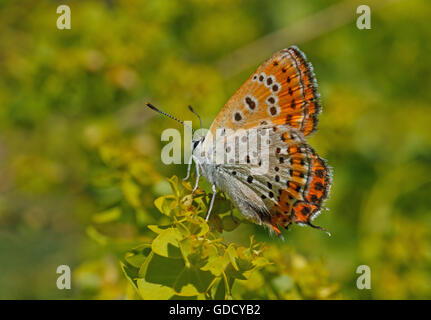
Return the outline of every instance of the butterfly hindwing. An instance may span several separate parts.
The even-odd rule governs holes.
[[[310,224],[313,218],[320,212],[323,202],[328,196],[330,181],[330,173],[325,163],[306,142],[301,132],[287,125],[275,125],[271,126],[262,126],[245,130],[239,137],[231,136],[225,137],[223,141],[227,156],[226,163],[220,166],[233,178],[246,185],[262,199],[266,206],[269,215],[260,216],[261,221],[255,221],[266,224],[279,233],[278,226],[287,227],[292,222]],[[248,142],[242,150],[238,142]],[[255,152],[250,146],[259,146],[259,151]],[[267,152],[263,152],[263,146],[268,146]]]

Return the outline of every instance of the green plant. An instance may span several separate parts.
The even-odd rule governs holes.
[[[157,198],[154,203],[160,212],[169,219],[162,225],[149,225],[148,227],[155,235],[151,241],[139,245],[128,252],[121,263],[122,270],[142,299],[211,299],[272,298],[330,298],[337,290],[337,286],[326,283],[328,277],[320,263],[310,264],[302,257],[290,250],[283,254],[255,241],[252,235],[247,246],[234,243],[227,243],[221,235],[225,227],[231,231],[238,223],[230,211],[229,200],[219,197],[212,218],[208,224],[199,214],[207,211],[206,194],[200,191],[194,198],[190,192],[191,188],[189,183],[183,181],[181,190],[178,184],[178,179],[175,175],[169,181],[174,193]],[[315,276],[311,282],[302,281],[309,278],[312,272]],[[302,275],[296,273],[302,269]]]

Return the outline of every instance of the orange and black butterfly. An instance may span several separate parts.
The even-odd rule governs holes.
[[[292,46],[276,53],[255,71],[229,100],[216,117],[207,134],[193,141],[193,152],[192,159],[196,166],[197,178],[195,188],[197,188],[200,174],[204,175],[212,185],[213,196],[207,217],[208,219],[217,189],[227,193],[234,204],[243,215],[258,224],[265,225],[277,234],[281,235],[280,227],[288,228],[292,223],[306,225],[325,230],[312,224],[313,219],[321,212],[323,203],[328,197],[331,181],[331,173],[325,162],[308,143],[306,139],[316,129],[321,109],[315,76],[311,64],[307,62],[304,54],[297,47]],[[262,146],[266,147],[266,157],[263,156]],[[237,147],[241,142],[245,144],[245,148]],[[259,167],[265,167],[265,170],[259,172]],[[250,145],[259,147],[253,149]]]

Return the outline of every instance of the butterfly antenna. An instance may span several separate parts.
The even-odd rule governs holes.
[[[200,122],[200,126],[202,130],[203,128],[203,126],[201,118],[194,110],[190,105],[188,107],[192,113],[194,113],[198,118]]]
[[[180,123],[184,126],[191,129],[193,132],[193,129],[187,125],[182,121],[175,117],[165,112],[160,110],[150,103],[149,104],[148,102],[144,104],[153,110],[170,118]]]
[[[311,221],[308,221],[307,225],[308,225],[313,228],[318,229],[324,232],[329,236],[331,236],[331,233],[322,227],[318,226],[312,224]]]

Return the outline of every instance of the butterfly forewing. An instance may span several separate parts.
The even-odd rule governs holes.
[[[209,130],[214,133],[217,128],[245,129],[267,124],[285,124],[297,129],[306,136],[312,132],[316,127],[320,110],[318,90],[311,64],[307,62],[303,53],[296,47],[280,50],[258,68],[231,98],[220,112]]]

